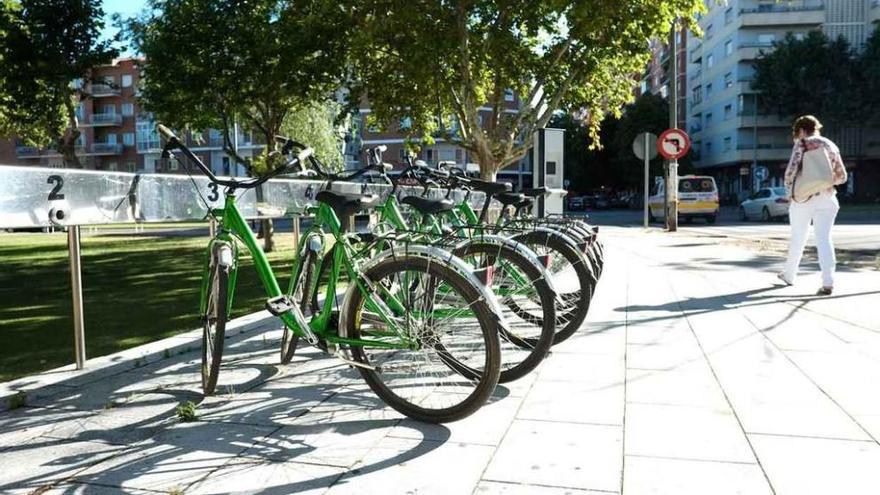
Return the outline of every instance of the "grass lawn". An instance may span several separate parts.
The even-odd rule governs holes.
[[[147,233],[137,235],[84,235],[82,239],[82,260],[86,346],[87,357],[96,357],[171,336],[201,326],[197,318],[200,280],[207,237],[156,237]],[[65,233],[48,234],[0,234],[0,382],[71,363],[74,359],[70,280]],[[243,257],[238,280],[233,317],[263,309],[266,297],[249,257]],[[268,255],[284,289],[289,277],[294,254],[293,235],[275,232],[277,251]]]

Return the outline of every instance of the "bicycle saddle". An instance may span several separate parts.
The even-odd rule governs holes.
[[[364,195],[352,193],[343,193],[326,190],[321,190],[315,197],[316,201],[329,205],[341,220],[355,214],[360,210],[374,207],[381,201],[381,197],[376,195]]]
[[[511,205],[518,203],[524,200],[525,196],[521,193],[516,193],[504,192],[506,193],[496,194],[495,199],[502,203],[505,207]]]
[[[454,203],[448,199],[431,199],[418,196],[406,196],[399,201],[403,204],[409,205],[424,215],[429,215],[451,210],[454,206]]]
[[[478,179],[468,179],[468,185],[474,190],[483,192],[489,195],[492,195],[506,192],[510,190],[510,185],[506,183],[492,182],[485,181]]]
[[[543,187],[529,188],[523,188],[521,192],[526,196],[530,197],[535,198],[542,196],[546,196],[549,192],[548,188],[541,186]]]

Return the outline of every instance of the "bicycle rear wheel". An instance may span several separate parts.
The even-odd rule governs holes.
[[[547,268],[553,276],[554,286],[557,290],[556,299],[556,332],[553,343],[558,344],[573,335],[580,327],[585,320],[596,283],[596,279],[585,256],[562,237],[546,231],[534,231],[515,236],[514,239],[527,245],[542,259],[547,260],[548,264]]]
[[[342,335],[351,338],[387,339],[393,342],[402,340],[395,333],[402,332],[414,344],[407,349],[349,347],[353,359],[375,369],[357,368],[373,391],[392,408],[416,420],[433,423],[456,421],[470,415],[481,407],[492,393],[498,381],[501,362],[497,318],[476,287],[442,260],[403,255],[380,262],[367,270],[363,276],[378,290],[369,295],[358,289],[350,289],[343,304]],[[397,328],[387,328],[375,314],[368,311],[367,298],[375,298],[380,294],[398,299],[406,310],[396,316]]]
[[[210,395],[214,393],[218,379],[220,365],[224,349],[225,327],[227,321],[228,307],[229,267],[224,266],[219,262],[217,249],[211,255],[208,274],[205,310],[203,316],[202,363],[201,367],[202,387],[205,395]]]
[[[546,356],[552,346],[555,329],[555,312],[554,295],[544,276],[544,271],[520,253],[507,246],[476,241],[464,245],[454,252],[477,269],[492,267],[494,274],[490,287],[501,303],[508,326],[500,330],[500,340],[502,361],[499,382],[504,383],[518,379],[535,369]]]

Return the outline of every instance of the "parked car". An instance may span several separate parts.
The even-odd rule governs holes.
[[[769,221],[775,218],[782,218],[788,215],[789,201],[784,187],[761,188],[740,204],[739,213],[741,220],[758,219],[765,221]]]
[[[610,201],[608,197],[604,195],[598,194],[593,197],[592,206],[595,209],[608,209],[610,206]]]
[[[576,196],[568,198],[568,210],[573,211],[581,211],[585,209],[585,205],[584,200],[582,196]]]
[[[610,208],[628,208],[629,204],[630,198],[633,194],[619,194],[610,199]]]

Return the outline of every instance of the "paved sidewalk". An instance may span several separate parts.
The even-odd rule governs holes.
[[[466,420],[440,427],[407,420],[383,405],[353,370],[306,347],[290,366],[277,366],[279,331],[273,322],[249,321],[230,337],[218,396],[202,399],[198,390],[198,353],[187,348],[193,336],[177,337],[169,354],[133,350],[99,370],[83,374],[61,371],[51,387],[35,388],[40,377],[17,382],[30,390],[27,406],[0,413],[0,493],[147,493],[484,494],[792,494],[875,494],[880,492],[880,309],[880,270],[841,271],[834,297],[814,298],[818,275],[805,275],[794,288],[772,285],[779,257],[687,234],[672,235],[635,229],[605,228],[607,264],[584,331],[559,346],[537,372],[513,384],[499,386],[491,403]],[[195,401],[200,421],[182,424],[173,409],[185,399]]]

